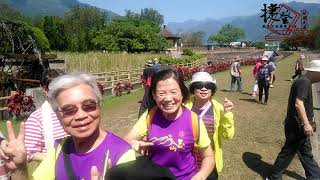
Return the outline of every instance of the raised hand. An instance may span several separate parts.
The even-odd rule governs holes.
[[[0,148],[0,156],[5,160],[7,168],[11,170],[15,170],[21,167],[25,166],[26,160],[27,162],[26,155],[26,151],[24,143],[24,137],[25,131],[24,123],[23,121],[20,125],[20,130],[18,136],[16,137],[14,133],[13,128],[11,121],[7,121],[6,123],[8,135],[8,141],[4,139],[1,143]]]
[[[225,98],[224,101],[224,111],[226,112],[230,112],[234,107],[234,105],[229,99]]]

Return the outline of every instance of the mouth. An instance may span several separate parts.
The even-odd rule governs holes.
[[[209,94],[204,92],[199,94],[202,96],[205,96]]]
[[[174,104],[164,104],[162,105],[163,109],[168,110],[172,109],[174,106]]]
[[[81,131],[84,131],[88,129],[90,124],[93,122],[89,122],[87,123],[83,123],[76,125],[75,125],[72,127]]]

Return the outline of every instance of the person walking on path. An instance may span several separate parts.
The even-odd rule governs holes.
[[[261,61],[262,63],[263,64],[259,67],[258,72],[257,78],[259,90],[259,103],[261,103],[262,105],[262,97],[264,93],[265,97],[263,104],[267,104],[269,95],[269,86],[272,82],[273,76],[273,71],[272,67],[267,64],[268,60],[268,58],[267,57],[263,57]]]
[[[215,168],[212,172],[207,179],[213,180],[218,179],[219,174],[221,174],[223,167],[223,161],[222,144],[223,140],[228,140],[233,138],[234,132],[234,122],[232,110],[234,106],[232,102],[225,97],[223,104],[220,104],[214,97],[217,89],[217,85],[216,81],[209,73],[205,72],[198,72],[192,76],[192,79],[189,86],[189,90],[194,95],[185,103],[185,107],[197,113],[204,123],[211,141],[211,146],[214,150],[215,156]],[[195,152],[198,171],[200,169],[202,161],[198,152],[196,150]]]
[[[238,87],[237,91],[241,92],[242,90],[242,84],[241,80],[242,72],[240,67],[240,63],[239,61],[241,60],[240,56],[236,56],[234,61],[231,65],[230,69],[231,77],[231,87],[230,91],[232,91],[233,93],[234,89],[235,83],[237,83],[237,87]]]
[[[314,160],[312,152],[312,147],[310,141],[310,135],[312,135],[314,131],[311,125],[314,116],[313,109],[312,84],[315,83],[320,82],[320,60],[314,60],[310,62],[310,68],[305,68],[307,71],[307,73],[292,84],[288,102],[288,106],[286,118],[284,123],[285,135],[286,139],[285,143],[280,152],[273,166],[273,170],[271,176],[266,178],[271,180],[276,179],[282,179],[282,174],[292,161],[293,157],[297,154],[304,169],[307,179],[320,179],[320,169],[316,161]]]
[[[261,61],[261,59],[259,58],[256,63],[253,69],[252,74],[253,72],[254,82],[253,91],[251,95],[252,97],[256,97],[256,95],[258,90],[258,86],[257,77],[259,68],[262,64]]]
[[[295,74],[291,77],[291,81],[295,81],[294,80],[297,76],[300,77],[301,77],[302,73],[302,72],[304,69],[303,61],[305,58],[306,57],[302,54],[301,54],[299,59],[296,61],[295,70]]]

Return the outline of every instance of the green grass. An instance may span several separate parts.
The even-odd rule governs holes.
[[[129,94],[120,96],[104,96],[102,99],[101,105],[101,109],[113,109],[123,105],[127,103],[128,102],[138,102],[143,97],[144,91],[142,88],[134,91]],[[102,111],[102,119],[106,118],[107,114],[106,115],[105,111]]]

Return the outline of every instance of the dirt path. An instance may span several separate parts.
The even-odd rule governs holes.
[[[102,128],[109,130],[114,133],[121,137],[123,137],[133,126],[137,120],[139,105],[138,101],[127,101],[129,102],[109,108],[106,109],[104,113],[105,114],[102,125]]]

